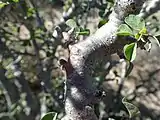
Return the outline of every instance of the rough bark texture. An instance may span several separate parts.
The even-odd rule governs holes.
[[[144,3],[146,4],[144,4],[142,9],[139,15],[141,17],[146,18],[160,10],[160,6],[159,8],[160,4],[160,0],[151,0],[153,1],[149,0],[146,2]]]
[[[90,37],[89,37],[85,40],[73,45],[69,47],[70,53],[70,55],[68,61],[64,64],[63,65],[66,71],[67,77],[66,85],[67,87],[65,106],[65,108],[66,116],[61,120],[98,120],[98,119],[95,114],[94,111],[93,105],[99,101],[99,99],[96,95],[96,89],[93,85],[92,83],[92,79],[90,73],[92,68],[96,61],[97,62],[108,56],[121,50],[126,42],[125,40],[117,39],[116,32],[118,27],[122,22],[123,24],[124,19],[128,14],[133,13],[138,13],[145,0],[115,0],[115,4],[114,9],[111,15],[110,14],[109,22],[96,31],[96,33]]]

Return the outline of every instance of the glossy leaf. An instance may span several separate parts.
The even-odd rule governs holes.
[[[130,43],[132,44],[128,44],[124,46],[124,54],[127,60],[131,62],[136,58],[136,53],[137,43]]]
[[[122,102],[125,106],[127,109],[129,113],[129,117],[132,118],[135,116],[139,115],[140,113],[139,109],[137,107],[131,103],[127,102],[125,98],[124,99],[123,97]]]
[[[71,28],[76,28],[77,26],[76,22],[72,19],[70,19],[66,21],[66,25],[70,27]]]
[[[125,18],[125,22],[133,29],[140,31],[144,28],[145,28],[145,23],[144,19],[140,18],[139,16],[133,15],[132,14],[130,15],[129,16]]]
[[[57,116],[57,113],[53,112],[50,112],[45,115],[44,116],[41,120],[56,120]]]
[[[121,24],[118,29],[117,31],[117,35],[129,36],[132,35],[132,31],[129,27],[129,26],[125,24]]]

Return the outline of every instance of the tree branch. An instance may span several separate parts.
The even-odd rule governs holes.
[[[116,32],[118,28],[118,27],[123,21],[126,16],[131,13],[138,13],[144,1],[145,0],[116,0],[115,3],[114,9],[111,15],[110,14],[109,22],[96,31],[96,33],[85,40],[78,43],[69,47],[70,53],[70,55],[68,61],[62,64],[66,71],[67,79],[66,83],[67,87],[65,106],[66,116],[61,120],[98,120],[98,119],[95,114],[94,111],[93,105],[99,101],[99,99],[96,95],[96,90],[92,83],[92,79],[90,75],[92,68],[96,62],[100,62],[100,60],[102,60],[106,57],[122,49],[126,42],[124,39],[120,40],[117,39]]]

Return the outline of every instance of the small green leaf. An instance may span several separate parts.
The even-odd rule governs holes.
[[[138,108],[134,105],[131,103],[127,102],[125,98],[124,99],[123,97],[122,102],[125,106],[127,109],[129,113],[129,117],[131,118],[136,116],[140,114],[140,112]]]
[[[103,19],[99,21],[98,28],[99,28],[108,22],[106,21],[108,20]]]
[[[71,28],[76,28],[77,26],[76,22],[72,19],[70,19],[66,21],[66,25],[70,27]]]
[[[57,116],[57,113],[53,112],[50,112],[46,114],[46,116],[45,114],[41,120],[56,120]]]
[[[125,24],[121,24],[118,29],[117,31],[117,35],[129,36],[132,35],[132,30],[128,27],[129,26]]]
[[[127,60],[131,62],[136,58],[136,53],[137,43],[133,43],[129,44],[128,46],[128,44],[124,46],[124,54]]]
[[[131,28],[139,31],[143,29],[144,27],[145,29],[145,23],[144,19],[143,19],[138,16],[132,14],[130,15],[129,16],[125,18],[125,21]]]
[[[14,2],[19,2],[19,0],[11,0]]]
[[[27,17],[31,17],[36,11],[35,12],[35,8],[28,8],[27,13]]]
[[[75,32],[79,35],[89,35],[90,34],[90,30],[88,29],[80,29],[80,32]]]
[[[7,3],[0,1],[0,2],[0,8],[2,8],[10,3],[6,2]]]

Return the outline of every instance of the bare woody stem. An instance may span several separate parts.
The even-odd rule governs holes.
[[[67,89],[65,105],[65,109],[66,115],[62,120],[98,120],[98,119],[95,114],[94,111],[93,105],[99,101],[99,98],[95,95],[96,91],[96,89],[93,85],[93,80],[90,73],[91,73],[92,67],[94,66],[95,62],[98,62],[111,55],[112,54],[122,50],[123,46],[128,42],[123,39],[117,39],[116,32],[120,24],[123,23],[124,19],[128,14],[133,13],[138,13],[140,10],[142,5],[145,0],[115,0],[115,4],[114,9],[110,16],[109,21],[109,22],[96,31],[96,33],[85,40],[73,45],[69,47],[70,53],[69,60],[65,63],[63,65],[66,71],[67,77],[66,86],[67,84]]]

